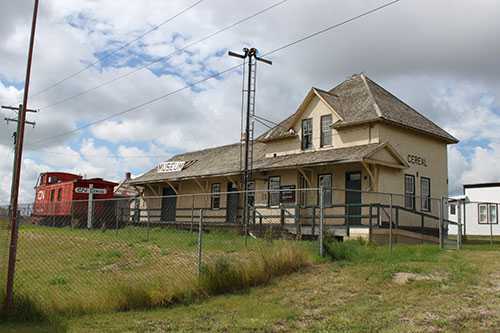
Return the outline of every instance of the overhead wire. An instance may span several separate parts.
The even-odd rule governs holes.
[[[71,74],[41,90],[31,95],[32,99],[58,86],[68,80],[75,77],[98,64],[131,45],[145,37],[147,35],[157,30],[162,26],[172,21],[176,18],[182,15],[200,4],[206,0],[198,0],[189,6],[183,9],[179,12],[163,21],[145,32],[114,50],[101,57],[97,57],[97,60],[89,64],[82,69]]]
[[[189,43],[180,48],[173,51],[165,56],[160,57],[134,69],[133,70],[117,76],[85,90],[42,107],[40,109],[48,109],[84,95],[90,92],[130,76],[151,66],[169,59],[174,55],[182,52],[191,47],[201,43],[219,34],[235,27],[247,21],[268,11],[291,0],[282,0],[277,2],[231,24],[223,28],[217,30],[195,41]]]
[[[58,138],[75,133],[82,130],[111,119],[139,109],[141,109],[148,105],[155,103],[175,94],[199,84],[214,78],[219,77],[242,66],[241,64],[227,68],[227,69],[216,73],[172,91],[127,109],[112,114],[81,126],[69,131],[58,134],[50,137],[44,138],[33,143],[34,144],[39,144]],[[338,23],[312,33],[308,34],[301,38],[274,49],[262,55],[262,57],[268,56],[276,53],[277,52],[327,32],[358,19],[381,10],[387,7],[396,4],[402,0],[394,0],[367,11]]]

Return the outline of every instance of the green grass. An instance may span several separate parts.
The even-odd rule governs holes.
[[[304,253],[309,251],[310,244],[297,244],[291,248],[286,240],[270,242],[248,238],[246,247],[244,237],[234,232],[208,232],[203,235],[203,274],[198,281],[197,234],[186,231],[160,228],[147,229],[135,227],[105,231],[24,225],[20,228],[15,290],[19,297],[18,308],[34,312],[40,310],[47,317],[70,316],[109,311],[124,311],[189,302],[218,292],[208,286],[221,273],[216,263],[224,261],[237,268],[239,275],[233,276],[236,290],[268,282],[272,277],[295,271],[309,260]]]
[[[20,316],[0,323],[0,332],[51,332],[55,330],[73,332],[232,331],[301,331],[350,332],[495,331],[500,325],[500,246],[468,244],[462,251],[439,251],[435,245],[395,245],[392,252],[385,246],[375,246],[362,242],[326,243],[328,259],[320,261],[314,258],[317,242],[264,241],[249,239],[249,249],[245,248],[244,239],[231,233],[211,232],[204,236],[205,249],[201,279],[197,280],[196,252],[196,234],[174,230],[156,229],[147,234],[145,230],[89,231],[29,226],[22,230],[18,267],[24,274],[17,289],[52,298],[51,301],[21,297],[18,302],[23,310]],[[411,279],[402,285],[394,281],[395,273],[410,273],[426,279]],[[308,269],[298,270],[311,261],[315,262]],[[303,261],[298,268],[294,263]],[[47,318],[47,308],[52,315]]]
[[[384,247],[370,248],[379,253],[367,258],[360,256],[350,261],[331,261],[314,265],[308,270],[273,280],[267,286],[248,289],[242,293],[217,296],[192,304],[152,310],[87,316],[70,319],[66,323],[69,332],[105,332],[227,331],[287,332],[291,331],[332,332],[473,332],[481,331],[496,332],[500,326],[500,299],[492,288],[500,288],[500,261],[497,253],[474,248],[458,252],[445,251],[434,254],[433,245],[411,246],[398,245],[393,248],[392,258],[382,258],[390,252]],[[417,272],[443,278],[439,280],[410,281],[401,285],[396,283],[384,273],[396,263],[402,272]],[[367,245],[353,243],[354,247]],[[419,253],[414,255],[410,253],[412,249]]]

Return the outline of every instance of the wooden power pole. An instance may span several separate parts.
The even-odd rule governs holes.
[[[10,232],[11,230],[8,263],[5,306],[8,311],[12,310],[13,306],[13,294],[14,278],[16,259],[18,231],[18,206],[19,190],[21,171],[22,158],[24,135],[29,92],[29,88],[31,73],[31,68],[37,19],[39,0],[35,0],[34,5],[31,30],[28,54],[27,66],[25,80],[23,102],[18,117],[18,130],[16,134],[15,158],[13,174],[13,179],[10,204]]]

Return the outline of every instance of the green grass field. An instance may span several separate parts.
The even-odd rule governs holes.
[[[87,316],[66,321],[66,329],[70,332],[107,332],[232,331],[283,332],[297,331],[328,332],[496,332],[500,326],[500,247],[475,249],[472,245],[459,252],[451,251],[439,252],[432,246],[396,246],[390,259],[387,248],[370,249],[376,254],[364,255],[360,249],[357,256],[345,261],[319,263],[304,271],[277,279],[270,285],[253,289],[245,293],[219,296],[187,306],[178,306],[168,309]]]
[[[42,322],[0,322],[0,332],[52,332],[56,330],[74,332],[249,331],[275,332],[296,331],[355,332],[458,332],[496,331],[500,325],[500,244],[469,244],[460,251],[440,251],[435,245],[395,246],[392,253],[385,247],[378,247],[353,241],[342,244],[331,244],[328,249],[329,256],[298,272],[272,279],[266,285],[228,294],[193,299],[186,303],[144,310],[91,312],[86,314],[74,313],[60,317],[56,325]],[[50,299],[55,297],[69,307],[68,299],[84,300],[88,302],[108,304],[111,290],[119,283],[152,282],[159,278],[175,281],[175,274],[183,276],[196,270],[196,264],[179,264],[196,255],[196,234],[172,230],[153,230],[148,236],[145,230],[126,229],[113,232],[45,228],[30,226],[22,230],[19,269],[25,275],[19,287],[26,292],[34,292]],[[252,253],[244,247],[244,239],[233,234],[213,232],[204,236],[207,257],[236,256],[245,258]],[[276,240],[272,246],[263,240],[250,240],[251,248],[277,249],[290,242]],[[312,254],[316,252],[316,242],[299,242],[300,247]]]
[[[173,302],[184,292],[189,293],[198,280],[198,233],[194,232],[162,228],[129,227],[117,230],[92,230],[23,225],[19,232],[15,290],[18,295],[27,296],[45,313],[54,314],[72,315],[128,308],[130,299],[140,297],[131,293],[147,293],[153,304],[161,304]],[[203,234],[202,247],[202,262],[204,266],[223,257],[229,262],[233,260],[249,260],[266,248],[281,247],[280,241],[269,242],[248,237],[245,246],[245,238],[233,231],[211,231]],[[306,248],[312,243],[302,242]]]

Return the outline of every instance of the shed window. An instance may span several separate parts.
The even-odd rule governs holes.
[[[479,204],[478,207],[478,220],[479,224],[487,224],[488,222],[488,205],[486,204]]]
[[[422,211],[430,212],[431,210],[431,188],[430,179],[425,177],[421,177],[421,207]]]
[[[328,146],[332,144],[332,131],[330,125],[331,127],[332,121],[332,115],[324,115],[320,117],[321,127],[321,140],[320,145],[321,147]]]
[[[415,176],[413,175],[405,175],[405,183],[404,187],[405,193],[405,208],[413,210],[414,208],[415,210]]]
[[[324,207],[328,207],[332,205],[332,174],[322,174],[324,175],[319,175],[318,180],[318,184],[320,188],[323,188],[323,205]]]
[[[281,178],[278,176],[274,176],[269,178],[268,186],[269,192],[268,206],[278,206],[280,202],[280,196]]]
[[[310,118],[308,119],[303,119],[302,122],[302,149],[304,150],[312,148],[313,130],[312,123],[312,119]]]
[[[497,204],[489,204],[483,203],[485,204],[479,204],[478,207],[478,223],[481,224],[498,224],[498,208]]]
[[[211,187],[211,208],[214,209],[219,209],[220,207],[220,184],[218,183],[213,183]]]
[[[450,215],[456,215],[456,204],[450,204]]]
[[[489,210],[488,208],[489,214],[488,213],[489,223],[493,224],[497,224],[498,222],[497,208],[497,204],[489,204]]]

